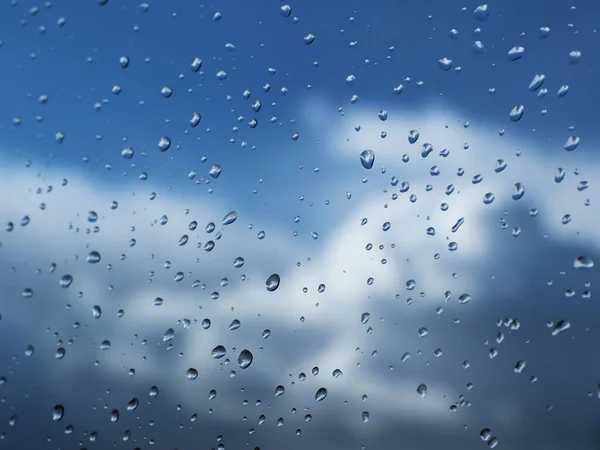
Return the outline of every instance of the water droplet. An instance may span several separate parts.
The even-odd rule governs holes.
[[[571,323],[569,321],[565,320],[559,320],[554,326],[552,332],[552,336],[556,336],[562,333],[567,330],[571,327]]]
[[[469,302],[472,298],[470,294],[465,293],[465,294],[460,295],[458,299],[459,303],[464,304]]]
[[[521,373],[524,369],[526,366],[526,361],[522,360],[518,360],[514,368],[515,373]]]
[[[59,359],[63,359],[65,355],[65,349],[61,347],[62,348],[58,348],[55,353],[55,358],[61,360]]]
[[[362,166],[366,169],[371,169],[373,166],[375,158],[375,153],[371,150],[364,150],[360,155],[360,159]]]
[[[72,283],[73,282],[73,278],[72,276],[67,274],[62,277],[59,282],[60,286],[64,288],[68,288]]]
[[[128,146],[121,151],[121,156],[126,159],[132,159],[135,153],[133,147],[129,146]]]
[[[233,264],[235,268],[241,268],[244,264],[245,261],[244,258],[240,257],[238,257],[234,260]]]
[[[346,77],[345,81],[347,85],[353,85],[356,79],[356,76],[352,74]]]
[[[130,411],[134,411],[139,405],[139,400],[136,398],[132,398],[127,405],[127,410]]]
[[[433,150],[433,146],[429,143],[425,143],[422,145],[421,154],[422,158],[426,158]]]
[[[383,109],[379,111],[378,116],[381,121],[386,121],[388,117],[388,111],[384,109]]]
[[[313,43],[315,39],[315,36],[312,34],[308,34],[302,39],[304,39],[304,43],[307,45],[309,45]]]
[[[186,372],[186,378],[189,380],[196,380],[198,376],[198,371],[194,368],[189,368]]]
[[[481,429],[480,436],[482,440],[487,442],[491,437],[491,430],[487,428]]]
[[[249,350],[245,349],[240,352],[240,353],[238,357],[238,364],[241,369],[245,369],[249,367],[253,360],[253,356],[252,354]]]
[[[53,421],[59,421],[63,418],[64,414],[65,411],[63,406],[59,404],[58,404],[53,407],[52,416]]]
[[[525,193],[525,187],[519,182],[513,186],[512,196],[513,200],[518,200],[522,198]]]
[[[544,74],[536,74],[532,80],[529,86],[529,91],[533,92],[539,89],[543,84],[546,78]]]
[[[369,420],[369,412],[364,411],[362,414],[361,413],[363,423],[367,423]]]
[[[101,350],[109,350],[111,347],[111,342],[108,340],[103,340],[100,345]]]
[[[21,296],[27,298],[31,298],[33,295],[33,290],[29,288],[27,288],[23,290]]]
[[[192,115],[192,117],[190,119],[190,126],[193,128],[197,126],[199,124],[201,120],[201,116],[198,112],[194,112]]]
[[[218,165],[213,165],[210,170],[209,173],[209,174],[213,179],[217,179],[220,175],[222,171],[221,167]]]
[[[409,143],[412,144],[416,143],[419,138],[420,134],[419,131],[413,129],[409,132],[408,139]]]
[[[237,217],[237,215],[236,211],[230,211],[229,213],[225,215],[222,221],[223,226],[224,225],[228,225],[231,224],[236,221]]]
[[[268,277],[266,281],[266,289],[271,292],[275,291],[279,286],[280,282],[280,277],[279,275],[275,273]]]
[[[494,448],[497,446],[499,441],[497,437],[492,437],[488,442],[488,447],[493,449]]]
[[[588,181],[580,181],[577,186],[577,189],[578,191],[582,191],[588,188],[590,185]]]
[[[165,331],[165,332],[162,339],[164,343],[170,342],[174,337],[175,333],[173,329],[171,328],[170,328]]]
[[[226,350],[224,346],[220,345],[218,345],[212,350],[211,355],[214,359],[219,359],[225,356],[226,354]]]
[[[489,11],[488,6],[489,5],[486,4],[478,6],[473,13],[473,17],[478,20],[483,21],[487,20],[489,17]]]
[[[576,136],[570,136],[564,145],[564,149],[568,151],[573,151],[579,146],[580,142],[580,138]]]
[[[171,87],[166,86],[161,89],[161,94],[164,98],[168,98],[172,96],[173,91]]]
[[[500,159],[496,161],[495,172],[498,173],[499,173],[506,169],[507,165],[507,164],[504,160]]]
[[[460,217],[450,231],[454,232],[452,233],[456,233],[465,221],[464,217]]]
[[[271,331],[267,329],[265,330],[264,330],[261,337],[263,338],[261,339],[266,339],[271,335]]]
[[[171,145],[171,141],[169,137],[164,136],[159,139],[158,146],[159,150],[163,152],[167,151],[170,147]]]
[[[285,392],[285,388],[281,385],[280,385],[276,387],[274,393],[275,396],[280,396],[284,394]]]
[[[193,72],[197,72],[201,69],[202,65],[202,61],[201,59],[196,57],[192,62],[191,64],[191,68]]]
[[[280,14],[284,17],[289,17],[292,11],[292,9],[290,5],[288,4],[281,6],[280,10]]]
[[[419,396],[423,398],[426,397],[427,393],[427,387],[425,384],[421,383],[417,388],[416,392],[417,392]]]
[[[234,319],[230,324],[229,326],[229,330],[232,331],[239,329],[241,325],[241,323],[238,319]]]
[[[218,80],[223,81],[227,78],[227,73],[224,71],[222,70],[217,72],[216,76]]]
[[[558,89],[557,94],[557,95],[559,98],[563,97],[567,94],[569,90],[569,86],[567,85],[563,85]]]
[[[520,120],[522,117],[524,113],[524,106],[522,105],[515,105],[510,112],[509,117],[512,122],[516,122]]]
[[[556,172],[555,175],[554,179],[556,183],[558,183],[562,182],[565,177],[566,173],[566,171],[562,168],[558,167]]]
[[[87,257],[87,262],[90,263],[94,264],[100,262],[101,258],[101,256],[98,251],[93,251],[89,253]]]
[[[577,50],[574,50],[569,53],[569,59],[571,64],[577,64],[579,61],[582,55],[581,51]]]
[[[320,401],[324,400],[327,396],[328,393],[326,389],[322,387],[317,391],[315,395],[315,399],[316,401]]]
[[[578,256],[574,261],[573,265],[575,269],[590,269],[594,267],[595,265],[594,261],[591,257],[585,256]]]
[[[95,319],[100,319],[102,312],[100,306],[96,305],[92,307],[92,317]]]
[[[428,335],[429,333],[427,328],[423,327],[421,327],[418,331],[418,336],[420,337],[424,337]]]
[[[361,316],[361,322],[362,324],[366,324],[369,320],[370,318],[370,314],[368,313],[363,313]]]
[[[515,61],[520,59],[524,56],[525,48],[521,46],[516,46],[509,50],[508,55],[508,59],[511,61]]]
[[[110,417],[110,419],[112,423],[114,423],[118,422],[119,418],[119,411],[116,409],[115,409],[111,412]]]
[[[119,59],[119,63],[121,67],[122,68],[124,69],[128,67],[130,62],[130,61],[129,57],[125,56],[121,56]]]
[[[339,369],[335,369],[332,374],[333,378],[338,378],[343,375],[342,371]]]
[[[443,71],[448,71],[451,69],[453,61],[445,57],[444,57],[438,60],[439,66]]]

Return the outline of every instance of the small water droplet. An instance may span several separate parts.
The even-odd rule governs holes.
[[[409,132],[408,139],[409,143],[412,144],[416,143],[418,140],[420,135],[419,131],[413,129]]]
[[[186,372],[186,378],[189,380],[196,380],[198,376],[198,371],[194,368],[189,368]]]
[[[313,43],[315,39],[315,36],[312,34],[308,34],[302,39],[304,39],[304,43],[307,45],[309,45]]]
[[[426,397],[427,393],[427,387],[425,384],[421,383],[417,388],[416,392],[417,392],[419,396],[423,398]]]
[[[442,58],[438,60],[439,66],[443,71],[449,71],[452,67],[452,60],[445,57]]]
[[[134,147],[128,146],[121,151],[121,156],[126,159],[132,159],[134,155],[135,152],[133,148]]]
[[[539,74],[535,75],[531,82],[529,86],[529,91],[533,92],[539,89],[543,84],[546,78],[544,74]]]

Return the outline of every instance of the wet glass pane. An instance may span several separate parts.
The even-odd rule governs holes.
[[[479,4],[448,0],[248,2],[89,0],[44,1],[7,0],[0,5],[0,61],[1,65],[0,148],[0,449],[411,449],[594,450],[600,445],[600,362],[600,309],[594,294],[600,261],[598,81],[600,45],[597,29],[600,4],[574,1],[508,0]]]

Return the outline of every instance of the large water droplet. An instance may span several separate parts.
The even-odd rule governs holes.
[[[170,147],[171,145],[171,141],[169,137],[164,136],[159,139],[158,146],[159,150],[163,152],[167,151]]]
[[[516,46],[509,50],[508,54],[508,58],[509,60],[514,61],[521,59],[523,57],[525,50],[525,48],[521,46]]]
[[[375,153],[371,150],[364,150],[360,155],[360,159],[362,166],[366,169],[371,169],[373,166],[375,158]]]
[[[577,269],[590,269],[594,267],[595,265],[594,261],[591,257],[585,256],[578,256],[574,261],[574,268]]]
[[[52,416],[53,421],[59,421],[63,418],[64,414],[65,411],[63,406],[59,404],[58,404],[53,407]]]
[[[209,174],[213,179],[217,179],[220,175],[222,171],[222,168],[218,165],[213,165],[210,170],[209,173]]]
[[[224,217],[222,221],[223,226],[224,225],[228,225],[231,224],[236,221],[237,217],[237,213],[234,211],[232,211],[227,214]]]
[[[92,307],[92,317],[95,319],[100,319],[102,314],[101,307],[97,305],[96,305]]]
[[[451,69],[452,65],[452,60],[445,57],[439,59],[438,62],[440,68],[444,71],[448,71]]]
[[[285,389],[282,385],[278,385],[275,389],[274,394],[276,396],[280,396],[284,394],[285,393]]]
[[[416,143],[419,138],[420,134],[419,131],[415,130],[411,130],[409,133],[408,138],[409,143],[412,144]]]
[[[304,39],[304,43],[307,45],[309,45],[313,43],[315,39],[315,36],[312,34],[308,34],[302,39]]]
[[[539,89],[543,84],[546,78],[544,74],[536,74],[532,80],[529,86],[529,91],[533,92]]]
[[[127,410],[130,411],[134,411],[139,405],[139,400],[136,398],[134,398],[130,400],[130,401],[127,405]]]
[[[571,323],[569,321],[565,320],[559,320],[554,326],[552,330],[552,336],[556,336],[562,333],[567,330],[571,327]]]
[[[568,151],[573,151],[579,146],[580,142],[580,138],[576,136],[570,136],[564,145],[564,149]]]
[[[279,275],[275,273],[268,277],[266,281],[266,289],[271,292],[275,291],[279,286],[280,282],[280,277]]]
[[[128,146],[121,151],[121,156],[126,159],[132,159],[134,155],[135,152],[133,148],[134,147]]]
[[[212,350],[211,355],[214,359],[219,359],[225,356],[226,354],[226,350],[224,346],[220,345],[218,345]]]
[[[513,186],[512,196],[513,200],[518,200],[522,198],[525,193],[525,187],[519,182]]]
[[[89,253],[87,257],[87,262],[90,263],[94,264],[97,263],[101,260],[101,256],[98,251],[93,251]]]
[[[417,388],[416,392],[417,392],[419,396],[423,398],[426,397],[427,393],[427,387],[425,384],[421,383]]]
[[[62,277],[59,282],[60,286],[64,288],[68,288],[72,283],[73,282],[73,278],[72,276],[67,274]]]
[[[249,367],[253,360],[253,356],[252,354],[249,350],[245,349],[240,352],[240,353],[238,357],[238,364],[241,369],[245,369]]]
[[[516,122],[519,121],[522,117],[524,113],[524,106],[522,105],[515,105],[510,112],[509,117],[512,122]]]
[[[186,372],[186,378],[189,380],[196,380],[198,376],[198,371],[194,368],[189,368]]]
[[[323,387],[317,391],[315,395],[315,399],[316,401],[320,401],[324,400],[327,396],[328,393],[327,390]]]

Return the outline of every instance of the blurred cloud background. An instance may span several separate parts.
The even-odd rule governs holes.
[[[0,15],[3,73],[0,218],[5,225],[0,241],[0,442],[3,448],[340,448],[475,449],[495,446],[514,449],[596,449],[600,444],[597,346],[600,321],[593,291],[598,267],[575,269],[576,257],[598,261],[598,130],[594,113],[600,97],[595,80],[598,67],[597,4],[535,1],[463,4],[452,1],[400,1],[374,5],[358,1],[291,4],[290,16],[282,3],[90,2],[6,2]],[[376,154],[372,169],[364,169],[358,157],[367,148]],[[239,368],[238,355],[247,348],[254,357],[248,369]],[[266,280],[276,272],[282,281],[275,291],[266,290]],[[523,117],[514,123],[508,116],[515,105],[524,105]],[[512,61],[507,54],[515,45],[525,48],[522,58]],[[219,344],[228,352],[219,360],[210,355]],[[62,419],[52,420],[55,404],[65,408]],[[573,152],[563,149],[569,139],[582,142]],[[524,196],[513,199],[516,183],[525,187]],[[540,73],[546,78],[537,89],[529,86]],[[238,214],[234,223],[222,224],[231,210]],[[163,136],[172,143],[165,152],[158,149]],[[320,387],[328,390],[324,401],[314,400]],[[553,336],[559,320],[571,327]],[[74,281],[65,289],[59,281],[68,274]],[[99,252],[100,262],[88,263],[90,252]],[[185,375],[191,367],[199,373],[193,381]],[[203,61],[197,72],[191,65],[196,57]],[[453,60],[447,71],[439,60]],[[121,155],[130,146],[132,158]]]

